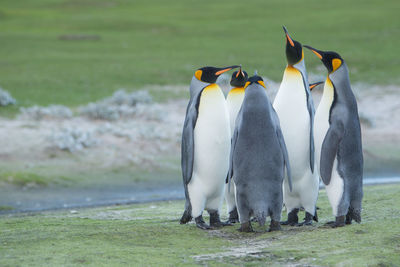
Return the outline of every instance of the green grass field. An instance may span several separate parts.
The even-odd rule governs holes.
[[[398,1],[349,1],[341,0],[325,3],[316,0],[306,1],[264,1],[260,0],[244,1],[169,1],[153,0],[149,1],[97,0],[2,0],[0,7],[0,86],[11,92],[21,106],[37,104],[46,105],[54,103],[75,106],[107,96],[120,87],[135,90],[149,84],[188,84],[195,69],[205,65],[223,66],[233,64],[242,64],[250,73],[257,69],[261,75],[280,81],[285,63],[284,49],[285,41],[281,25],[286,25],[295,39],[318,48],[338,51],[346,60],[351,68],[351,80],[380,84],[395,84],[399,82],[400,58],[396,48],[400,45],[400,23],[397,10]],[[306,51],[306,61],[311,72],[321,72],[316,68],[322,66],[315,56]],[[17,107],[0,109],[2,115],[15,113]],[[162,94],[161,100],[169,97]]]
[[[255,227],[256,233],[245,234],[237,232],[238,225],[217,230],[205,231],[196,228],[195,224],[181,225],[177,224],[183,208],[183,201],[151,203],[147,204],[83,209],[71,212],[66,210],[31,214],[7,215],[0,216],[0,266],[74,266],[78,265],[99,266],[189,266],[197,265],[210,266],[280,266],[284,265],[311,266],[398,266],[400,262],[400,201],[400,184],[365,187],[364,209],[362,213],[363,219],[362,223],[335,229],[326,228],[322,225],[332,218],[331,211],[325,192],[321,191],[318,203],[320,222],[313,226],[301,227],[283,227],[282,231],[269,233],[259,226]]]

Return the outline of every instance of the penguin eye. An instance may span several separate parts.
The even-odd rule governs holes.
[[[265,88],[266,88],[265,83],[261,80],[257,82],[259,84]]]
[[[244,87],[245,90],[250,84],[250,83],[251,82],[247,81]]]
[[[336,58],[335,57],[332,61],[332,66],[334,72],[336,70],[341,66],[342,62],[340,59]]]
[[[200,82],[201,80],[202,74],[202,70],[198,70],[195,72],[195,76]]]

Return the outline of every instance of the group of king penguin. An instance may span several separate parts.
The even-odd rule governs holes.
[[[285,27],[283,27],[286,38],[286,52],[287,64],[280,87],[272,104],[267,95],[264,80],[256,73],[251,77],[238,65],[223,68],[203,67],[195,71],[190,87],[190,99],[187,107],[182,136],[181,155],[181,164],[186,201],[184,213],[179,223],[184,224],[194,219],[197,226],[202,229],[211,229],[240,222],[240,231],[247,232],[253,231],[251,221],[257,221],[262,227],[269,215],[270,219],[269,231],[279,230],[282,225],[300,226],[311,225],[313,220],[318,221],[316,204],[318,197],[320,178],[324,184],[335,220],[326,224],[332,227],[340,227],[351,223],[353,219],[357,222],[361,223],[361,214],[363,167],[361,132],[356,100],[351,89],[347,65],[338,53],[330,51],[323,51],[307,46],[322,62],[328,71],[320,104],[315,112],[311,91],[318,83],[309,85],[302,44],[292,39]],[[235,68],[230,83],[232,87],[226,99],[222,91],[216,83],[218,76]],[[229,221],[221,222],[219,213],[225,197],[229,214]],[[288,217],[286,221],[280,221],[283,204],[286,208]],[[204,221],[202,214],[206,209],[210,216],[209,225]],[[304,221],[299,222],[298,213],[301,209],[305,211]]]

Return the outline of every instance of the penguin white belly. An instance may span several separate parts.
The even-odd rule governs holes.
[[[220,202],[222,199],[225,181],[229,166],[229,158],[231,142],[230,140],[231,136],[230,129],[229,120],[225,97],[218,85],[213,84],[203,90],[200,100],[198,117],[194,131],[194,156],[193,175],[188,187],[189,194],[193,210],[193,215],[196,216],[196,209],[202,209],[207,208],[207,201]],[[204,208],[198,207],[199,205]]]
[[[328,198],[332,208],[332,212],[335,217],[338,215],[338,207],[342,198],[344,189],[344,182],[337,171],[337,159],[335,158],[332,171],[331,179],[329,184],[325,186]]]
[[[288,67],[285,71],[283,79],[273,104],[273,106],[279,116],[280,124],[288,152],[292,173],[293,185],[293,189],[296,190],[296,179],[302,178],[310,168],[309,160],[310,138],[310,116],[307,107],[307,99],[302,76],[300,72],[294,68]]]
[[[235,126],[237,115],[241,107],[244,97],[244,89],[242,88],[233,88],[229,93],[227,97],[227,106],[229,115],[230,123],[231,134],[233,135],[233,133]]]

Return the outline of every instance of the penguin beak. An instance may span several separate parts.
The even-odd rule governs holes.
[[[241,66],[240,69],[237,73],[236,76],[237,79],[239,76],[240,74],[243,78],[245,76],[243,72]]]
[[[309,84],[310,91],[311,91],[317,86],[325,82],[319,81],[321,82],[317,82],[315,83]]]
[[[215,71],[215,75],[218,76],[226,72],[239,67],[241,66],[237,65],[233,65],[235,66],[231,66],[219,69],[216,73]]]
[[[316,55],[317,55],[317,56],[321,61],[323,58],[323,51],[318,50],[307,45],[305,45],[303,46],[309,49]]]
[[[285,33],[287,39],[287,43],[288,41],[293,48],[295,46],[293,41],[288,32],[285,26],[283,26],[283,29]]]

